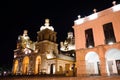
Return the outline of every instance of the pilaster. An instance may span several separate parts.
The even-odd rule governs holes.
[[[100,59],[100,72],[101,76],[107,76],[106,63],[105,54],[105,50],[104,46],[98,46],[98,50]]]
[[[77,76],[85,76],[86,75],[86,71],[85,60],[85,55],[84,50],[79,50],[77,51],[76,52],[76,60],[77,72]]]

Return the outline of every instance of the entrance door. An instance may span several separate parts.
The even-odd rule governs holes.
[[[112,70],[113,61],[108,61],[108,67],[110,74],[113,74],[113,68]]]
[[[120,76],[120,60],[116,60],[117,71]]]
[[[106,67],[108,75],[108,76],[112,74],[120,74],[119,70],[120,70],[119,64],[120,62],[119,63],[120,59],[120,50],[113,48],[114,49],[110,49],[107,51],[106,52],[105,56],[107,64],[106,62],[107,66]]]
[[[86,70],[88,75],[100,75],[100,71],[99,66],[100,61],[99,58],[98,53],[94,52],[88,52],[85,57],[86,63]]]
[[[51,64],[50,69],[50,74],[53,74],[53,64]]]
[[[92,63],[88,63],[88,68],[89,66],[88,70],[88,72],[90,75],[94,75],[95,74],[94,63],[90,62]]]
[[[98,70],[98,75],[102,74],[100,72],[100,62],[97,62]]]

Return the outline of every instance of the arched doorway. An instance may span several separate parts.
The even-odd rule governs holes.
[[[55,64],[51,64],[50,67],[50,74],[55,74]]]
[[[59,74],[63,74],[63,67],[61,66],[59,66],[59,70],[61,73]]]
[[[53,74],[53,64],[51,64],[50,69],[50,74]]]
[[[14,74],[16,74],[18,69],[18,60],[15,60],[14,65],[13,75]]]
[[[120,50],[114,48],[112,49],[111,49],[107,51],[106,52],[105,56],[106,60],[106,67],[108,76],[111,75],[116,74],[120,74]]]
[[[99,66],[100,62],[98,54],[95,52],[88,52],[85,57],[86,63],[86,71],[88,75],[100,75],[100,70]]]
[[[35,74],[38,74],[40,71],[41,57],[39,56],[38,56],[36,57],[35,68]]]
[[[23,74],[27,74],[28,73],[29,65],[29,57],[27,55],[25,58],[24,56],[22,67],[22,72]]]

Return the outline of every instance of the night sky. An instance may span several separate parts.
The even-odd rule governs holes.
[[[24,0],[19,0],[13,1],[9,0],[8,2],[4,2],[6,3],[0,7],[0,67],[3,66],[12,66],[13,58],[13,50],[17,49],[16,48],[16,45],[17,39],[19,35],[22,35],[24,29],[26,29],[28,30],[28,34],[31,40],[36,41],[37,39],[37,31],[39,31],[41,26],[44,25],[44,20],[47,18],[51,19],[50,20],[50,25],[54,27],[54,28],[57,33],[57,43],[59,44],[60,41],[64,41],[65,40],[67,36],[67,32],[72,31],[73,31],[72,27],[74,24],[74,20],[76,20],[78,15],[81,15],[81,17],[84,17],[89,15],[93,13],[93,9],[96,8],[98,12],[99,11],[102,11],[100,10],[106,9],[112,6],[112,1],[114,0],[54,0],[34,0],[30,1]],[[120,1],[118,0],[115,1],[118,3],[120,3]]]

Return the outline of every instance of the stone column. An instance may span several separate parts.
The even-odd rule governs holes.
[[[106,63],[105,54],[105,50],[104,46],[98,46],[98,50],[100,61],[100,72],[101,76],[107,76]]]
[[[57,74],[58,63],[56,58],[55,63],[55,74]]]

